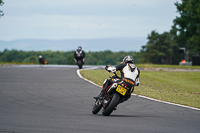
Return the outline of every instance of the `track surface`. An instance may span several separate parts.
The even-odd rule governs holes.
[[[100,88],[93,85],[79,78],[76,73],[77,67],[1,67],[0,68],[0,133],[101,133],[112,132],[119,133],[124,132],[148,133],[200,133],[200,111],[157,102],[134,96],[126,102],[119,105],[116,111],[115,111],[108,117],[102,116],[101,112],[94,116],[91,112],[94,101],[92,97],[98,95]]]

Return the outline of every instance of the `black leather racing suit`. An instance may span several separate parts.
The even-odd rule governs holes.
[[[81,49],[76,49],[74,53],[74,57],[76,64],[78,60],[81,60],[84,65],[85,52]]]

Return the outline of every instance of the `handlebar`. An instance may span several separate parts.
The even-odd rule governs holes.
[[[112,72],[116,75],[112,76],[112,77],[110,76],[108,77],[113,78],[115,76],[115,78],[120,78],[117,74],[116,72]]]

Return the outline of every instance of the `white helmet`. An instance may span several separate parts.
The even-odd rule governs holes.
[[[129,63],[134,63],[134,61],[133,57],[128,55],[129,56],[125,56],[123,60],[124,63],[131,62]]]

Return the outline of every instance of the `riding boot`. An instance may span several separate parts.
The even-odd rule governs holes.
[[[92,98],[96,99],[100,99],[104,96],[104,92],[101,91],[99,95]]]
[[[99,99],[103,97],[105,94],[106,89],[109,87],[109,82],[107,80],[103,87],[99,95],[93,98],[98,99]]]

